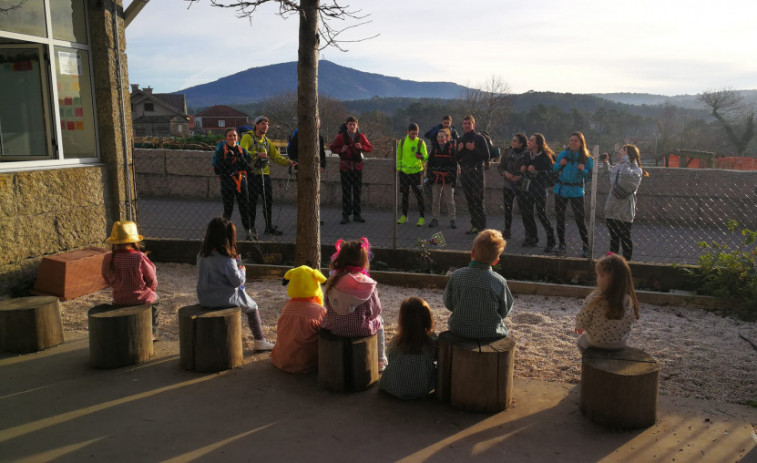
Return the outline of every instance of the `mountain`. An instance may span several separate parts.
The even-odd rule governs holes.
[[[419,82],[365,72],[342,66],[323,59],[319,63],[319,94],[343,100],[369,99],[375,97],[456,98],[465,93],[466,87],[450,82]],[[289,91],[295,92],[297,85],[297,62],[289,62],[247,69],[212,82],[191,87],[175,92],[186,94],[187,106],[200,107],[221,104],[239,104],[260,101],[274,95]]]
[[[698,99],[698,95],[682,95],[670,96],[641,93],[595,93],[594,96],[612,101],[636,106],[641,105],[646,105],[650,106],[659,105],[663,105],[667,103],[683,108],[692,109],[706,109],[707,107]],[[748,104],[753,104],[757,103],[757,90],[736,90],[744,98],[744,102]]]

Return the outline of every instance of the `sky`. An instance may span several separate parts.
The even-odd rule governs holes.
[[[720,88],[757,89],[757,1],[647,0],[624,1],[610,0],[482,0],[465,2],[448,0],[338,0],[368,17],[362,20],[339,20],[335,27],[356,26],[343,33],[345,53],[331,46],[321,51],[320,57],[357,70],[420,81],[449,81],[479,89],[494,77],[506,81],[510,92],[545,91],[579,93],[633,92],[668,95],[693,94]],[[297,60],[298,17],[280,17],[274,4],[263,5],[250,20],[238,17],[233,9],[210,7],[210,0],[190,4],[184,0],[151,0],[127,28],[127,47],[130,82],[160,92],[171,92],[215,80],[250,68]]]

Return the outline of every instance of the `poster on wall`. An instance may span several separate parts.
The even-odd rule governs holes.
[[[78,76],[82,74],[82,66],[79,54],[62,51],[58,51],[58,59],[60,74],[65,75],[73,75]]]

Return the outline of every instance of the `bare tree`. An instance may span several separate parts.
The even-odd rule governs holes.
[[[728,89],[706,91],[698,95],[699,99],[709,107],[712,115],[720,124],[726,133],[728,139],[735,149],[737,156],[743,156],[749,143],[755,135],[755,111],[753,107],[748,107],[744,104],[742,96],[736,91]]]
[[[29,0],[17,0],[13,2],[4,2],[10,4],[6,5],[0,6],[0,13],[7,14],[11,11],[18,9],[19,9]]]
[[[259,7],[268,3],[277,4],[279,8],[278,14],[283,17],[297,15],[299,20],[298,78],[297,97],[297,120],[300,156],[299,154],[297,217],[297,238],[295,248],[295,265],[307,265],[318,269],[321,265],[320,242],[320,182],[318,134],[318,62],[319,50],[331,45],[344,52],[343,44],[368,39],[346,40],[341,37],[344,32],[365,23],[366,16],[359,10],[352,10],[348,5],[340,4],[341,0],[274,0],[234,1],[209,0],[212,6],[235,9],[238,17],[251,19]],[[347,20],[357,20],[356,24],[344,25]],[[185,0],[191,5],[201,0]],[[338,28],[334,25],[341,24],[345,27]]]
[[[290,135],[297,126],[297,108],[298,98],[296,92],[292,91],[286,91],[270,97],[262,101],[257,108],[259,113],[268,117],[271,121],[272,128],[270,130],[274,138],[285,139]]]
[[[477,88],[469,88],[459,101],[459,106],[462,113],[467,114],[473,114],[476,119],[476,127],[493,135],[498,129],[506,124],[510,110],[510,89],[508,84],[500,75],[492,75],[485,81],[479,84]]]

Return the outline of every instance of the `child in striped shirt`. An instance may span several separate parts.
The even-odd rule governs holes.
[[[156,292],[157,284],[156,270],[154,265],[142,250],[141,242],[143,238],[138,232],[137,225],[131,221],[118,221],[113,224],[111,235],[105,241],[112,246],[112,253],[106,256],[103,262],[102,273],[103,277],[112,289],[113,305],[124,305],[128,306],[148,304],[152,304],[152,324],[153,337],[155,341],[157,334],[158,312],[159,299]]]

